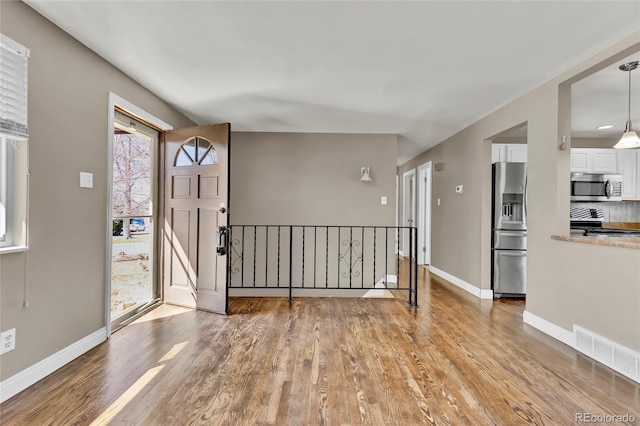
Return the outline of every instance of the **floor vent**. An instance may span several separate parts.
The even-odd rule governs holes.
[[[607,366],[640,383],[640,353],[634,351],[574,324],[575,348],[583,353]]]

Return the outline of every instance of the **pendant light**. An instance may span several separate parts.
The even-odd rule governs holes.
[[[638,61],[633,61],[619,66],[619,69],[629,73],[628,117],[624,132],[621,138],[613,148],[619,149],[640,148],[640,139],[637,134],[632,128],[631,118],[630,120],[631,112],[631,71],[637,69],[640,62]]]

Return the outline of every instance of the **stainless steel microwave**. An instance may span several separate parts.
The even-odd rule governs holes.
[[[582,173],[571,173],[571,201],[622,201],[622,174],[604,174]]]

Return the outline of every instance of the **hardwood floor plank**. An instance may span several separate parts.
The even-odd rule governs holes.
[[[495,425],[514,424],[545,425],[574,424],[576,413],[636,416],[629,424],[638,424],[640,417],[640,385],[601,365],[522,322],[523,302],[511,300],[479,300],[419,268],[420,309],[411,309],[403,299],[298,298],[290,305],[285,298],[230,299],[228,317],[165,305],[118,331],[108,340],[0,406],[0,422],[4,425],[279,425]]]

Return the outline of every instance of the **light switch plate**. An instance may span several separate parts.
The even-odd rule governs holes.
[[[80,172],[80,187],[83,188],[93,188],[93,173],[85,172]]]
[[[456,185],[455,192],[457,193],[461,193],[459,194],[463,193],[463,185],[458,185],[457,187]]]
[[[387,197],[385,196],[381,196],[381,205],[387,205]]]

